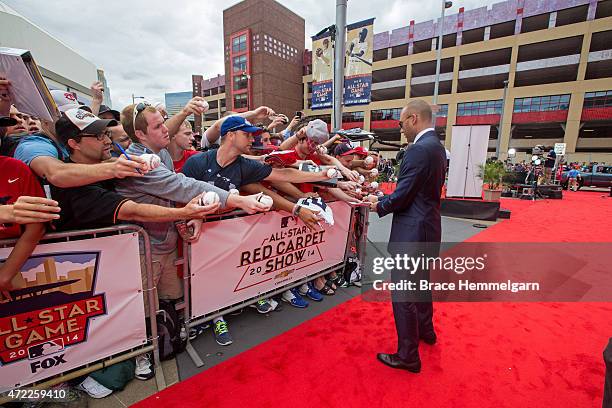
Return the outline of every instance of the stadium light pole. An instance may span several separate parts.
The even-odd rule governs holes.
[[[441,3],[441,16],[440,23],[438,29],[437,49],[436,64],[436,70],[434,86],[433,105],[437,105],[438,96],[439,90],[440,70],[441,60],[441,55],[443,35],[443,31],[445,14],[445,9],[452,7],[453,4],[452,1],[442,0]],[[433,109],[434,111],[432,115],[432,121],[434,129],[436,125],[437,109]]]
[[[338,130],[342,128],[342,112],[343,96],[344,74],[345,45],[346,37],[346,24],[347,0],[336,0],[336,27],[335,34],[334,65],[333,94],[334,98],[333,109],[333,130]]]

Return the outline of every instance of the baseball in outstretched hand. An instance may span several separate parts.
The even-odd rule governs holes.
[[[143,154],[139,157],[144,160],[150,171],[160,166],[161,162],[161,160],[159,156],[155,154]]]
[[[215,192],[211,191],[208,191],[200,198],[199,203],[200,206],[207,206],[216,203],[220,201],[219,195]]]

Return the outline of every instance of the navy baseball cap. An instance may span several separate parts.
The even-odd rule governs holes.
[[[253,125],[248,121],[244,118],[239,116],[230,116],[222,123],[221,130],[221,137],[231,131],[237,131],[239,130],[257,135],[261,134],[264,130],[261,128]]]

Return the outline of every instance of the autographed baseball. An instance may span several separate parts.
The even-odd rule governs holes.
[[[369,156],[368,156],[364,159],[364,163],[367,165],[369,165],[373,163],[374,161],[373,157]]]
[[[199,203],[200,206],[205,206],[210,205],[216,203],[220,201],[220,199],[217,193],[212,191],[208,191],[210,192],[207,192],[200,198]]]
[[[204,100],[205,101],[198,101],[197,103],[202,109],[203,107],[204,112],[208,111],[209,110],[209,106],[208,102]]]
[[[374,181],[375,182],[370,183],[370,187],[375,190],[376,189],[378,188],[378,182]]]
[[[155,154],[142,154],[139,158],[143,159],[148,166],[150,170],[152,170],[156,168],[161,164],[161,160],[160,157]]]
[[[365,181],[365,177],[362,175],[360,175],[359,178],[359,184],[363,184]]]
[[[238,190],[234,188],[233,188],[229,190],[229,194],[232,195],[234,195],[239,194],[239,190]]]
[[[268,208],[271,208],[273,204],[273,200],[270,196],[262,194],[258,197],[257,201],[263,204]]]
[[[336,168],[331,168],[327,170],[327,177],[331,179],[332,178],[336,178],[338,177],[340,173],[339,172]]]
[[[375,168],[370,170],[370,174],[373,176],[377,176],[379,173],[378,169]]]
[[[362,189],[361,188],[357,188],[356,191],[356,193],[361,194],[362,193]]]

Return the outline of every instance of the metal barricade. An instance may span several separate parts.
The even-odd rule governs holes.
[[[201,324],[256,303],[259,299],[272,297],[317,278],[335,271],[341,271],[345,268],[348,256],[353,252],[363,262],[365,243],[367,235],[369,207],[361,205],[357,206],[351,206],[352,210],[348,234],[353,233],[356,229],[361,231],[360,235],[355,237],[355,251],[351,251],[351,238],[347,239],[347,243],[343,262],[273,290],[258,294],[257,296],[202,316],[191,319],[191,284],[190,279],[192,274],[190,262],[191,256],[191,245],[185,242],[183,244],[183,259],[176,262],[183,265],[184,303],[177,307],[184,310],[186,331]],[[186,350],[194,364],[199,368],[205,364],[199,354],[192,345],[188,337]],[[207,217],[206,221],[215,221],[248,215],[240,210],[229,213]]]
[[[156,307],[157,301],[157,287],[142,288],[148,297],[150,321],[150,337],[146,337],[148,344],[106,357],[102,359],[45,379],[28,385],[28,387],[43,389],[90,373],[148,352],[153,352],[156,383],[158,391],[167,387],[159,356],[158,336],[155,316],[158,311]],[[145,261],[145,266],[148,284],[152,286],[153,280],[152,259],[149,235],[141,226],[127,224],[97,229],[60,232],[46,234],[39,243],[51,243],[77,241],[90,238],[97,238],[101,235],[119,235],[131,233],[137,233],[143,244]],[[11,239],[9,240],[0,240],[0,248],[12,247],[19,239]],[[0,404],[9,401],[0,396]]]

